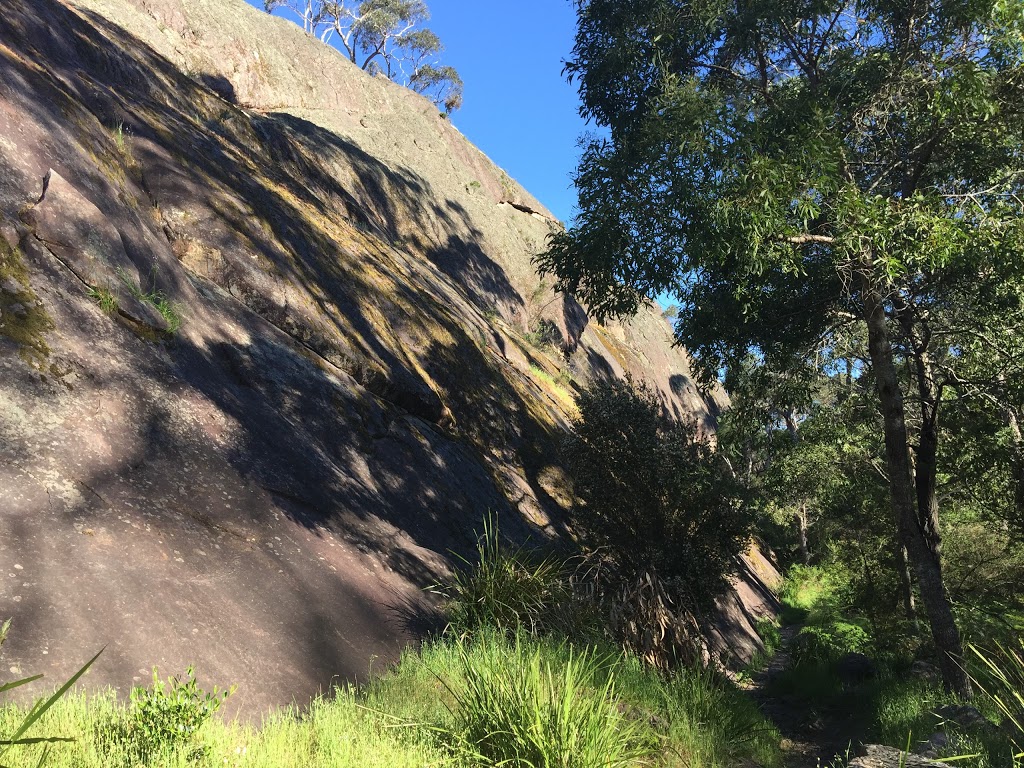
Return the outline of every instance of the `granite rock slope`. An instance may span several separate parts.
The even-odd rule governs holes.
[[[711,427],[721,401],[701,398],[690,379],[685,351],[672,346],[669,328],[652,307],[626,325],[598,326],[573,299],[553,294],[529,263],[558,221],[468,142],[428,101],[382,78],[370,77],[287,21],[268,16],[237,0],[6,0],[0,22],[0,610],[15,619],[4,665],[59,678],[101,646],[108,648],[89,679],[125,691],[157,665],[170,674],[194,661],[206,680],[240,685],[233,704],[248,714],[307,697],[337,677],[356,678],[394,656],[431,615],[422,587],[445,576],[448,553],[469,548],[483,513],[493,509],[510,537],[560,537],[569,490],[559,464],[558,441],[571,415],[573,389],[603,377],[631,375],[651,383],[671,412]]]

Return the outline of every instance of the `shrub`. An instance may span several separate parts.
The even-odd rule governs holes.
[[[846,653],[867,651],[870,645],[870,635],[863,627],[853,623],[836,620],[824,624],[804,627],[797,636],[792,646],[793,657],[796,662],[817,661],[828,663],[837,660]]]
[[[126,727],[130,740],[144,761],[149,756],[190,744],[198,730],[220,707],[233,690],[219,691],[216,685],[211,693],[199,688],[193,669],[190,665],[186,671],[184,679],[169,677],[166,683],[160,680],[156,668],[153,673],[153,683],[150,689],[139,687],[133,688]]]
[[[576,493],[582,503],[575,509],[574,522],[585,543],[604,550],[624,572],[639,574],[652,570],[679,592],[672,596],[695,608],[706,607],[725,587],[748,532],[748,523],[740,509],[737,488],[709,443],[698,435],[694,424],[683,424],[666,417],[656,396],[644,388],[634,389],[630,382],[617,381],[589,388],[578,397],[579,416],[565,450]]]
[[[452,723],[444,731],[457,753],[468,760],[485,764],[561,768],[612,768],[631,766],[654,752],[657,746],[652,734],[640,722],[626,718],[617,705],[615,678],[609,658],[601,658],[592,651],[561,647],[550,652],[519,634],[511,642],[494,635],[483,637],[473,648],[461,647],[460,683],[449,688],[456,703],[452,710]]]

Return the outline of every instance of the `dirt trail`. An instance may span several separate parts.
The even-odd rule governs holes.
[[[865,732],[866,724],[858,714],[845,708],[813,701],[803,696],[786,692],[777,682],[790,666],[792,661],[791,648],[794,639],[801,629],[798,625],[781,627],[781,646],[768,665],[753,675],[747,689],[765,716],[778,728],[783,737],[784,765],[788,768],[816,768],[830,765],[837,755],[845,756],[851,744],[855,746]]]

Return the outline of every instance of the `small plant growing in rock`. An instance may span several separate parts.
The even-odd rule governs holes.
[[[119,303],[116,294],[108,288],[103,285],[98,287],[90,287],[87,292],[88,296],[95,302],[104,313],[111,316],[117,313],[119,307]]]
[[[152,287],[148,292],[134,282],[125,270],[118,268],[117,273],[118,277],[133,297],[141,302],[147,303],[154,307],[167,323],[167,334],[175,334],[181,327],[181,317],[177,306],[169,300],[164,292],[156,288],[156,272],[155,267],[152,274]]]

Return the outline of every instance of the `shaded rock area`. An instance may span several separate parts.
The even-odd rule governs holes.
[[[724,667],[740,671],[764,646],[757,630],[758,621],[775,620],[782,608],[775,591],[781,586],[782,578],[774,563],[756,546],[752,546],[740,556],[732,583],[732,589],[717,600],[715,615],[703,625],[703,632],[712,656],[720,660]]]
[[[864,754],[856,757],[848,763],[849,768],[939,768],[947,763],[938,762],[889,747],[877,745],[866,745],[863,749]]]
[[[339,678],[356,679],[383,665],[438,619],[422,588],[445,577],[451,552],[468,552],[483,514],[493,509],[510,539],[559,539],[571,494],[557,454],[578,386],[628,373],[654,387],[668,412],[712,429],[723,396],[702,397],[690,378],[687,357],[654,307],[627,324],[598,326],[572,298],[554,294],[529,261],[557,224],[543,206],[465,140],[429,101],[382,78],[370,77],[290,23],[261,13],[239,0],[5,0],[0,26],[0,611],[15,620],[3,661],[12,673],[44,672],[49,685],[106,645],[88,684],[126,691],[157,666],[170,675],[194,662],[204,681],[240,686],[230,705],[249,716],[307,697]],[[746,604],[742,596],[723,616],[724,637]],[[741,577],[740,584],[760,601],[762,585]]]

